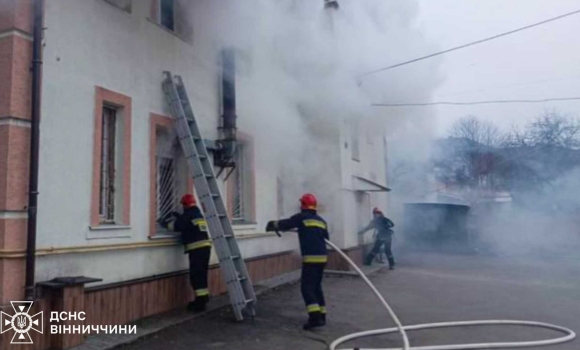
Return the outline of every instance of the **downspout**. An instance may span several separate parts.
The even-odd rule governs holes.
[[[37,218],[38,178],[39,152],[39,129],[40,115],[41,93],[42,39],[43,23],[43,4],[44,0],[34,0],[33,44],[32,71],[31,119],[30,153],[29,174],[28,201],[27,242],[25,295],[27,300],[34,300],[35,294],[35,262],[36,240]]]

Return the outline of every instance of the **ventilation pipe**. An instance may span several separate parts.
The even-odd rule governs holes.
[[[224,49],[222,52],[222,112],[219,129],[219,139],[216,141],[217,149],[214,153],[214,165],[221,168],[234,167],[235,165],[234,157],[236,150],[236,133],[237,129],[236,122],[237,117],[236,112],[235,68],[235,53],[233,49]]]

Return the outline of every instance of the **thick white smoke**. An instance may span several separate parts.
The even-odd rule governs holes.
[[[428,141],[430,137],[429,119],[401,110],[390,110],[371,107],[371,103],[407,100],[428,100],[433,90],[440,81],[437,60],[370,76],[360,83],[357,78],[363,73],[435,50],[426,42],[414,22],[419,10],[417,2],[412,0],[339,0],[340,10],[324,9],[323,0],[201,0],[196,3],[192,12],[197,30],[203,30],[208,43],[216,48],[233,47],[237,50],[238,79],[237,84],[239,124],[241,128],[251,130],[262,150],[261,158],[285,176],[284,180],[291,189],[289,193],[296,195],[303,190],[314,191],[326,201],[332,201],[333,196],[339,192],[339,130],[345,124],[357,120],[371,123],[375,135],[389,135],[391,142],[389,146],[393,157],[408,158],[418,153],[426,154],[418,140]],[[296,205],[296,198],[289,198],[292,204]],[[385,159],[375,159],[382,163]]]

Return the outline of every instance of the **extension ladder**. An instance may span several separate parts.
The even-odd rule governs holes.
[[[255,312],[256,296],[244,261],[241,255],[218,185],[205,144],[196,121],[184,86],[180,76],[173,77],[169,71],[164,73],[163,89],[170,107],[179,140],[190,169],[193,175],[194,185],[203,210],[219,261],[222,274],[226,286],[236,319],[241,321],[245,315],[254,318]]]

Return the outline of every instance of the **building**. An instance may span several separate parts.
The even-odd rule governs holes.
[[[94,0],[67,2],[67,7],[53,0],[44,2],[44,23],[39,178],[35,282],[45,282],[56,278],[82,276],[98,279],[94,283],[72,287],[65,293],[54,293],[38,287],[36,307],[44,311],[86,311],[86,324],[122,324],[184,305],[190,297],[186,274],[187,262],[177,241],[157,226],[156,221],[160,216],[177,208],[179,195],[194,188],[186,164],[175,140],[171,119],[161,88],[162,72],[168,70],[182,76],[193,104],[198,122],[206,139],[217,141],[222,106],[220,65],[205,64],[219,61],[221,50],[205,42],[203,30],[187,20],[192,2],[174,0]],[[4,0],[0,6],[0,178],[0,304],[8,308],[10,302],[24,298],[31,110],[31,74],[33,9],[31,0]],[[237,167],[223,184],[222,188],[241,249],[254,283],[298,268],[297,241],[291,234],[281,239],[264,232],[265,222],[296,210],[300,194],[283,173],[272,171],[262,159],[268,147],[250,126],[252,116],[244,112],[251,101],[244,100],[244,92],[252,87],[240,79],[237,87],[238,139],[241,151],[237,155]],[[385,142],[382,136],[369,133],[370,124],[341,121],[325,145],[331,151],[315,161],[329,176],[323,179],[305,178],[300,180],[300,188],[308,189],[322,197],[322,214],[329,217],[333,240],[360,263],[363,245],[355,231],[370,219],[372,206],[386,206]],[[82,342],[82,337],[56,338],[35,334],[35,348],[66,348]],[[212,294],[222,294],[225,290],[214,256],[210,288]],[[329,267],[344,269],[346,265],[333,256]],[[316,189],[322,186],[330,192],[319,193]],[[315,137],[317,132],[314,125],[310,130]],[[0,344],[10,341],[3,335]]]

